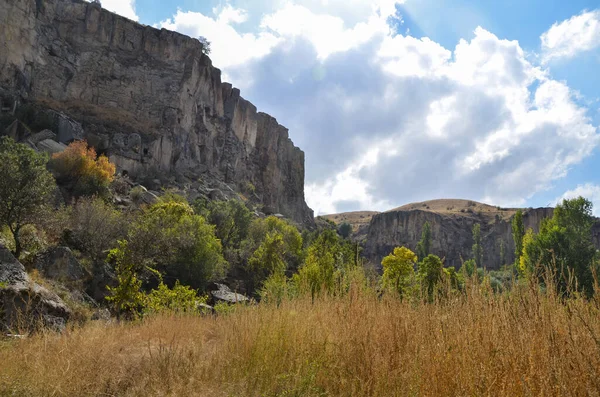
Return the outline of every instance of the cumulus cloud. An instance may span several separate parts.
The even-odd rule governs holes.
[[[116,13],[123,16],[135,21],[140,20],[135,10],[135,0],[102,0],[101,3],[103,8]]]
[[[365,209],[384,210],[407,202],[438,198],[467,198],[504,206],[523,205],[536,193],[548,188],[594,150],[600,139],[597,129],[587,117],[587,110],[574,99],[575,94],[565,83],[553,80],[547,71],[530,61],[518,42],[503,40],[483,28],[477,28],[471,41],[462,40],[451,50],[429,39],[395,34],[386,23],[393,1],[379,1],[384,8],[374,9],[371,2],[360,2],[368,11],[353,23],[335,13],[327,14],[322,1],[281,2],[277,9],[264,15],[255,33],[239,33],[235,25],[251,17],[250,13],[231,7],[217,11],[214,17],[180,11],[162,26],[194,35],[202,35],[213,41],[213,60],[258,108],[271,114],[288,127],[293,141],[306,152],[306,195],[310,206],[318,213]]]
[[[563,199],[570,199],[579,197],[583,197],[591,201],[593,205],[594,210],[593,211],[595,216],[600,216],[600,186],[590,183],[577,186],[575,189],[567,191],[560,197],[555,200],[555,204],[561,203]]]
[[[239,34],[234,25],[247,21],[247,11],[227,5],[220,10],[212,10],[217,13],[214,18],[198,12],[185,12],[179,9],[173,17],[159,23],[159,27],[177,31],[192,37],[204,36],[212,43],[211,47],[212,51],[211,58],[216,66],[225,69],[229,67],[242,64],[254,58],[259,58],[269,53],[280,40],[271,33],[267,32]]]
[[[592,50],[600,46],[600,9],[593,11],[587,11],[559,23],[555,23],[550,29],[541,36],[543,56],[544,62],[559,58],[571,58],[582,52]]]

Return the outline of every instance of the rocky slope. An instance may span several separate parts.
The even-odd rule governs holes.
[[[221,73],[202,52],[200,41],[177,33],[144,26],[80,0],[0,0],[0,111],[12,112],[24,103],[33,103],[42,108],[57,111],[55,131],[63,144],[83,137],[117,164],[119,170],[135,178],[153,179],[171,177],[193,189],[198,180],[217,180],[253,197],[270,212],[281,213],[301,224],[313,225],[313,216],[304,199],[304,153],[293,145],[287,130],[269,115],[257,112],[256,107],[241,97],[239,91],[221,80]]]

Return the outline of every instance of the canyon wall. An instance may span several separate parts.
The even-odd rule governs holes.
[[[447,213],[416,209],[398,209],[378,214],[373,217],[369,225],[366,238],[364,241],[365,255],[375,267],[379,267],[383,257],[391,253],[395,247],[403,246],[415,250],[426,222],[430,223],[432,236],[431,253],[445,259],[445,266],[461,267],[463,260],[471,259],[473,242],[472,228],[476,223],[480,224],[485,268],[490,269],[499,269],[502,265],[514,263],[515,258],[515,248],[512,236],[511,222],[514,215],[514,209],[496,210],[490,206],[488,212],[470,212]],[[552,217],[553,208],[523,209],[523,218],[525,229],[531,228],[537,233],[543,219]],[[504,257],[501,261],[501,246],[504,247]]]
[[[198,179],[216,179],[254,198],[272,213],[280,213],[304,225],[313,225],[313,214],[306,204],[304,196],[304,153],[293,145],[287,130],[269,115],[257,112],[256,107],[241,97],[239,90],[221,81],[221,73],[203,53],[201,42],[184,35],[139,24],[89,3],[78,0],[0,0],[0,96],[3,110],[8,111],[23,103],[32,103],[65,115],[72,128],[59,128],[58,137],[64,143],[84,137],[100,152],[108,155],[120,171],[136,178],[151,178],[156,175],[167,175],[192,186]]]

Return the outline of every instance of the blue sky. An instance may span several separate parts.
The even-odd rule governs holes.
[[[439,198],[465,198],[505,206],[544,206],[580,193],[593,200],[600,216],[600,155],[597,148],[600,143],[600,5],[597,1],[439,0],[164,0],[103,0],[104,7],[146,24],[176,30],[194,37],[205,36],[212,42],[212,62],[223,71],[223,78],[241,88],[242,95],[290,129],[291,139],[306,152],[306,193],[309,204],[318,213],[365,209],[384,210],[410,202]]]

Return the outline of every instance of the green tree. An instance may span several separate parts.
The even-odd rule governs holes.
[[[344,289],[348,286],[346,282],[348,276],[356,266],[356,256],[355,245],[348,241],[340,240],[336,232],[328,229],[321,231],[308,248],[306,257],[302,266],[294,277],[293,280],[299,291],[304,292],[310,292],[313,297],[323,292],[331,294],[344,293]]]
[[[472,247],[472,256],[476,263],[477,267],[483,267],[483,249],[481,239],[481,228],[480,224],[475,224],[472,229],[473,239],[474,243]]]
[[[592,269],[596,253],[592,240],[591,228],[594,221],[592,214],[592,203],[584,198],[581,197],[564,201],[557,206],[551,219],[545,219],[542,223],[539,234],[532,238],[532,242],[528,242],[523,254],[524,259],[522,267],[534,270],[539,265],[546,269],[550,269],[555,275],[558,291],[567,291],[569,287],[569,278],[572,274],[576,278],[578,290],[585,292],[589,297],[593,292],[594,279]]]
[[[138,275],[142,268],[139,264],[135,263],[127,242],[123,240],[118,242],[118,247],[111,250],[108,256],[108,262],[113,264],[117,280],[117,286],[113,287],[107,286],[110,294],[106,298],[112,305],[113,311],[120,316],[123,315],[129,317],[137,315],[143,308],[144,304],[144,294],[142,291],[142,280],[139,279]]]
[[[504,240],[501,239],[499,243],[500,264],[501,266],[501,267],[505,265],[505,245]]]
[[[427,257],[430,253],[431,245],[431,228],[429,222],[425,222],[422,232],[421,238],[416,248],[416,253],[419,258],[423,258]]]
[[[276,232],[282,236],[283,242],[283,259],[286,264],[286,268],[293,269],[297,269],[302,261],[303,251],[303,243],[301,235],[296,227],[283,220],[273,216],[270,216],[264,219],[256,219],[252,221],[249,227],[247,239],[242,244],[242,258],[246,260],[246,263],[253,254],[265,240],[268,234]]]
[[[251,257],[248,263],[248,267],[258,285],[270,276],[274,274],[284,274],[286,269],[286,264],[284,260],[285,250],[285,246],[282,234],[278,232],[268,232],[265,239]]]
[[[474,274],[476,267],[476,263],[473,259],[469,259],[462,264],[461,269],[461,273],[463,273],[466,277],[470,277]]]
[[[438,256],[430,254],[421,261],[418,266],[418,277],[421,284],[421,288],[423,292],[427,297],[429,301],[433,300],[435,290],[443,275],[443,264],[441,260]]]
[[[525,230],[523,220],[523,214],[521,210],[518,210],[513,218],[511,223],[513,240],[515,244],[515,266],[519,267],[520,263],[520,259],[523,251],[523,238],[525,234]]]
[[[338,232],[341,237],[345,239],[349,238],[352,232],[352,227],[349,223],[345,222],[341,224],[340,224],[338,228]]]
[[[401,296],[404,294],[412,275],[414,277],[414,267],[418,259],[414,252],[404,247],[398,247],[393,250],[393,253],[383,258],[382,263],[383,271],[382,282],[384,289],[397,293]]]
[[[10,137],[1,137],[0,142],[0,223],[8,227],[15,241],[15,256],[19,257],[22,251],[22,245],[20,237],[20,232],[24,226],[33,222],[46,203],[55,185],[53,177],[46,169],[47,157],[38,153],[24,145],[16,143]]]

